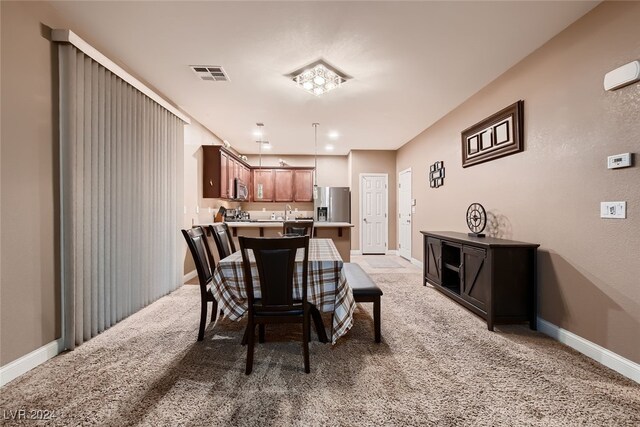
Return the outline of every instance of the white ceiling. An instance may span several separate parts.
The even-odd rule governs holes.
[[[351,149],[397,149],[595,6],[598,2],[567,1],[539,2],[324,2],[54,2],[54,6],[69,22],[72,30],[152,85],[171,101],[242,153],[257,153],[255,122],[265,122],[266,139],[271,141],[273,154],[312,154],[314,150],[312,122],[319,122],[319,151],[324,154],[325,143],[335,144],[334,154],[346,154]],[[321,57],[354,78],[341,87],[318,98],[296,87],[285,75]],[[230,77],[230,82],[207,82],[200,80],[188,65],[222,65]],[[340,133],[337,141],[330,141],[328,135],[332,131]]]

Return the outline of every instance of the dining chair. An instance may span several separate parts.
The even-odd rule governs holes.
[[[220,260],[224,259],[236,251],[235,245],[228,226],[225,222],[213,225],[209,225],[209,230],[213,237],[216,245]]]
[[[247,347],[246,372],[247,376],[252,372],[255,337],[255,325],[290,323],[302,323],[304,368],[306,373],[310,372],[309,361],[310,305],[307,298],[309,243],[309,235],[300,237],[262,238],[239,237],[239,241],[243,262],[245,286],[248,300]],[[304,256],[302,262],[302,281],[301,285],[302,293],[299,299],[294,298],[294,282],[296,253],[299,248],[304,249]],[[249,251],[253,252],[257,269],[260,292],[260,298],[255,298]]]
[[[203,227],[197,226],[191,229],[182,231],[194,261],[198,275],[201,297],[201,314],[198,337],[198,341],[203,341],[207,314],[208,302],[212,302],[213,307],[212,309],[211,322],[214,322],[217,316],[217,303],[211,290],[212,273],[215,266],[215,262],[211,254],[205,233]]]
[[[284,221],[282,235],[285,236],[303,236],[305,235],[311,238],[313,237],[314,225],[314,220],[300,220],[298,221]]]

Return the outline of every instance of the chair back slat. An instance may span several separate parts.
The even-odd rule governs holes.
[[[225,223],[219,223],[221,224],[210,225],[209,229],[214,238],[215,243],[219,254],[219,260],[227,257],[236,251],[235,245],[232,238],[228,225]]]
[[[253,238],[243,237],[239,238],[243,260],[245,284],[250,310],[255,309],[269,311],[285,311],[301,307],[302,302],[307,300],[307,284],[309,236],[300,237],[266,238]],[[301,299],[294,299],[294,288],[295,260],[298,249],[304,249],[303,263],[302,290]],[[257,267],[261,296],[259,308],[254,307],[253,277],[251,272],[249,250],[253,253]]]
[[[182,231],[194,261],[198,275],[200,285],[201,289],[206,291],[206,287],[212,279],[212,273],[215,266],[215,262],[212,256],[203,227],[198,226],[191,229]]]
[[[283,230],[282,232],[283,236],[305,236],[313,237],[314,220],[300,220],[298,221],[283,221]]]

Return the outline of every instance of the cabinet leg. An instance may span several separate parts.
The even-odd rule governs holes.
[[[537,322],[535,318],[533,316],[530,320],[529,325],[530,323],[530,329],[536,331],[537,329]]]
[[[487,327],[489,331],[494,331],[494,325],[493,320],[489,320],[488,318],[487,323]]]

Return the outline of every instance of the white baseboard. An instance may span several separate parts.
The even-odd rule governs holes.
[[[596,344],[589,341],[571,332],[542,319],[538,317],[537,322],[538,330],[543,333],[589,357],[630,379],[636,382],[640,383],[640,365]]]
[[[387,255],[398,255],[398,251],[396,250],[388,250],[384,253]],[[351,250],[350,253],[352,256],[355,255],[362,255],[362,251],[360,250]]]
[[[422,268],[423,266],[423,262],[418,260],[419,259],[411,258],[411,263]]]
[[[58,339],[27,354],[4,366],[0,367],[0,387],[6,384],[57,355],[63,350],[63,339]]]
[[[194,270],[188,273],[183,276],[183,284],[197,276],[197,270]]]

